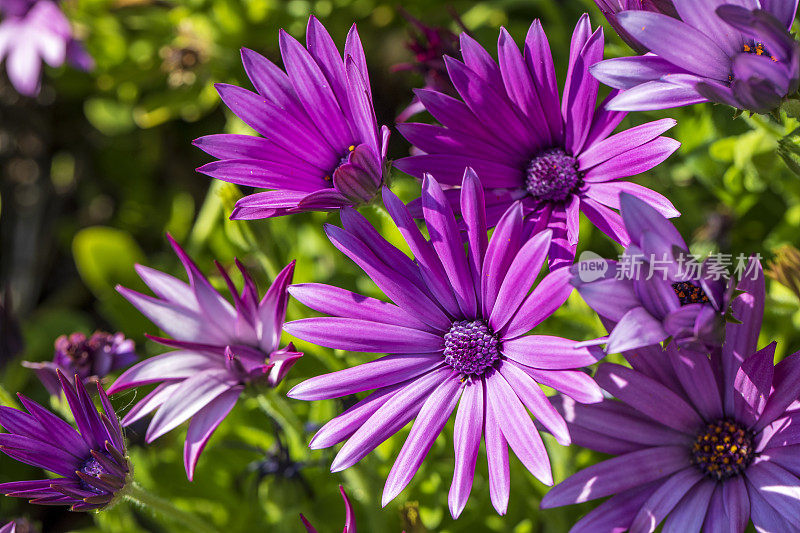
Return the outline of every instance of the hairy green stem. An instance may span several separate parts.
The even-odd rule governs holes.
[[[204,520],[193,514],[179,509],[168,500],[155,495],[149,492],[134,482],[130,482],[123,490],[123,498],[132,503],[150,511],[154,514],[170,520],[185,527],[185,531],[191,531],[197,533],[220,533],[208,521]]]

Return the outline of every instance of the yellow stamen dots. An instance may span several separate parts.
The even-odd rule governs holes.
[[[723,419],[710,423],[699,432],[691,449],[691,462],[705,475],[716,481],[722,481],[740,474],[747,468],[754,458],[752,434],[749,430],[732,420]]]

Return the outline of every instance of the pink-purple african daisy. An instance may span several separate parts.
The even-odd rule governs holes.
[[[511,205],[488,240],[483,190],[477,176],[468,168],[461,185],[460,206],[466,229],[467,253],[454,214],[439,183],[429,175],[423,179],[422,211],[431,240],[424,238],[406,206],[386,188],[382,193],[386,207],[414,255],[415,261],[390,244],[354,209],[342,210],[343,228],[327,225],[326,231],[333,244],[364,270],[393,303],[366,297],[337,287],[312,283],[291,286],[289,292],[304,305],[333,316],[297,320],[286,324],[286,332],[325,347],[354,351],[392,354],[364,364],[304,381],[289,392],[291,398],[310,400],[329,399],[372,390],[368,396],[321,428],[311,441],[312,449],[326,448],[346,440],[333,462],[331,471],[340,471],[353,465],[416,417],[413,427],[388,476],[382,498],[384,506],[399,494],[413,477],[453,411],[457,409],[454,434],[455,466],[449,497],[450,513],[456,518],[464,509],[471,489],[481,438],[486,442],[491,501],[499,513],[506,513],[510,487],[508,445],[532,474],[547,485],[553,482],[548,455],[528,410],[565,445],[571,441],[562,418],[550,404],[539,384],[557,389],[584,403],[600,401],[600,391],[589,375],[577,370],[604,357],[596,347],[579,347],[576,341],[545,335],[526,335],[562,305],[571,292],[568,269],[559,269],[544,276],[530,294],[550,247],[551,231],[547,230],[528,238],[521,204]]]
[[[764,277],[756,260],[752,259],[760,277],[741,281],[737,288],[745,292],[732,303],[733,313],[740,323],[728,322],[724,346],[709,354],[670,346],[641,348],[624,354],[633,368],[607,363],[600,365],[595,378],[606,391],[618,399],[583,407],[564,397],[559,409],[567,419],[575,444],[616,456],[580,471],[553,488],[541,502],[547,508],[613,496],[576,523],[571,533],[605,531],[652,532],[663,523],[663,532],[744,532],[751,520],[758,532],[800,532],[800,351],[774,365],[775,342],[757,351],[765,298]]]
[[[151,442],[190,419],[184,450],[184,464],[188,478],[192,480],[197,462],[210,437],[234,406],[248,383],[255,382],[276,386],[302,354],[296,351],[291,343],[281,349],[280,343],[288,296],[286,290],[292,279],[294,263],[287,265],[277,276],[260,302],[256,285],[241,263],[236,262],[244,281],[241,295],[222,266],[217,264],[220,273],[227,283],[234,305],[217,292],[184,250],[170,236],[170,242],[188,274],[189,284],[162,272],[140,265],[135,266],[139,275],[157,297],[148,296],[120,286],[118,291],[171,338],[149,337],[157,342],[178,349],[142,361],[121,375],[108,390],[110,394],[145,385],[161,383],[129,411],[122,421],[126,426],[157,410],[148,428],[146,440]]]
[[[487,222],[491,228],[513,202],[520,201],[527,219],[535,226],[534,233],[546,227],[553,231],[550,255],[550,265],[572,263],[579,236],[579,215],[581,211],[598,228],[625,246],[630,242],[617,211],[621,191],[638,196],[670,218],[680,214],[665,197],[640,185],[620,180],[652,169],[672,154],[681,143],[660,135],[675,125],[674,119],[657,120],[610,136],[626,115],[597,106],[599,82],[588,73],[589,66],[603,59],[604,43],[602,28],[592,33],[588,16],[584,15],[574,30],[563,98],[559,98],[554,65],[546,36],[538,19],[531,25],[524,44],[524,55],[504,28],[498,40],[498,63],[471,36],[461,34],[462,62],[450,57],[445,58],[450,78],[463,101],[437,92],[423,89],[415,92],[426,108],[443,126],[424,124],[398,124],[398,130],[423,154],[395,161],[395,167],[419,178],[429,172],[451,190],[446,193],[448,200],[457,208],[459,186],[465,166],[473,167],[486,190]]]
[[[280,31],[280,47],[286,72],[253,50],[242,49],[242,58],[245,69],[257,92],[226,84],[218,84],[217,89],[223,101],[234,113],[263,137],[231,134],[210,135],[194,140],[195,145],[220,160],[202,166],[197,170],[214,178],[246,186],[273,190],[251,194],[238,201],[231,216],[235,219],[257,219],[308,211],[332,210],[368,202],[377,194],[384,180],[389,131],[385,126],[379,130],[373,107],[369,78],[363,49],[355,24],[350,30],[345,45],[343,58],[324,26],[313,15],[308,22],[305,48],[285,31]]]

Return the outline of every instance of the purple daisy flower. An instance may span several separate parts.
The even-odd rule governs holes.
[[[623,11],[647,11],[666,14],[670,16],[677,17],[678,15],[672,0],[595,0],[595,2],[603,14],[614,29],[625,42],[638,53],[643,54],[649,51],[619,24],[617,18],[617,14]]]
[[[308,211],[332,210],[371,201],[381,186],[386,169],[389,130],[385,126],[378,130],[363,48],[355,24],[350,30],[344,48],[344,61],[325,27],[313,15],[308,22],[306,49],[285,31],[280,31],[280,47],[286,72],[252,50],[242,49],[242,60],[248,76],[257,90],[257,94],[236,86],[221,84],[216,85],[223,102],[241,119],[264,137],[224,134],[206,136],[195,140],[194,144],[219,160],[200,167],[199,171],[212,177],[241,185],[274,190],[252,194],[239,200],[232,214],[231,219],[257,219]]]
[[[93,69],[93,61],[80,42],[72,38],[72,30],[69,22],[56,3],[50,0],[6,0],[0,4],[0,14],[4,15],[0,27],[0,59],[6,58],[6,68],[9,79],[18,92],[27,96],[36,96],[40,89],[40,79],[42,60],[54,68],[62,65],[66,59],[76,67],[85,70]]]
[[[800,83],[800,46],[789,32],[795,17],[798,0],[741,0],[733,5],[726,0],[673,0],[680,19],[657,13],[642,11],[625,11],[617,15],[617,23],[629,34],[652,52],[644,56],[611,59],[592,66],[591,73],[605,84],[624,91],[609,103],[609,109],[626,111],[663,109],[711,101],[759,113],[770,112],[779,106],[783,98],[796,92]]]
[[[11,521],[0,528],[0,533],[16,533],[16,526],[15,522]]]
[[[357,533],[354,511],[350,502],[342,486],[340,484],[339,490],[344,501],[346,514],[345,520],[345,524],[343,529],[343,533]],[[317,531],[301,513],[300,517],[308,533],[317,533]],[[0,533],[4,533],[1,530]]]
[[[422,180],[422,211],[431,239],[426,241],[404,204],[385,187],[383,191],[384,204],[415,257],[415,262],[384,240],[362,216],[352,209],[342,211],[343,228],[328,225],[326,231],[333,244],[361,267],[394,303],[388,303],[323,284],[297,284],[289,289],[294,298],[313,309],[333,316],[298,320],[285,325],[286,332],[325,347],[362,352],[389,352],[388,356],[355,367],[305,380],[289,392],[290,397],[308,401],[335,398],[373,389],[373,393],[321,428],[309,445],[315,450],[346,441],[331,465],[335,473],[353,465],[416,417],[415,423],[388,476],[381,501],[385,507],[410,482],[439,433],[458,404],[455,425],[455,469],[449,497],[451,515],[460,516],[469,495],[482,434],[486,444],[492,504],[501,515],[506,511],[509,494],[508,445],[536,478],[547,484],[553,483],[547,452],[526,408],[566,446],[571,441],[562,418],[552,407],[538,385],[544,384],[584,402],[600,401],[599,388],[580,368],[594,363],[604,355],[599,349],[578,347],[575,341],[544,335],[525,335],[562,305],[572,291],[567,268],[551,272],[527,295],[539,273],[549,249],[551,232],[546,230],[529,239],[524,228],[522,205],[515,203],[502,218],[488,242],[483,190],[477,176],[468,168],[459,194],[468,243],[466,257],[455,216],[440,185],[429,175]]]
[[[431,90],[418,90],[416,94],[443,127],[426,124],[398,124],[399,131],[424,154],[395,161],[395,167],[420,178],[428,171],[447,187],[458,186],[466,165],[476,170],[486,191],[487,225],[492,228],[512,203],[520,200],[525,215],[538,230],[549,227],[553,232],[550,259],[551,266],[573,261],[578,240],[580,212],[604,232],[625,246],[630,242],[617,212],[620,192],[626,191],[645,199],[670,218],[679,214],[667,199],[652,190],[618,179],[642,173],[659,164],[677,149],[681,143],[659,135],[676,124],[669,118],[645,124],[609,137],[626,114],[595,108],[599,84],[587,71],[588,66],[602,59],[604,47],[602,28],[592,34],[588,15],[583,15],[574,32],[564,97],[560,101],[548,41],[538,20],[531,25],[522,54],[506,30],[502,29],[498,44],[499,64],[470,36],[461,34],[463,62],[445,57],[450,77],[464,102]],[[457,209],[458,191],[452,191],[447,197]]]
[[[613,325],[606,347],[607,353],[616,353],[655,344],[671,338],[678,346],[703,351],[722,345],[725,318],[733,292],[733,283],[725,280],[719,272],[705,264],[693,262],[685,242],[672,224],[648,204],[636,197],[623,193],[620,198],[622,219],[632,240],[622,257],[622,262],[603,260],[582,261],[569,268],[573,274],[571,282],[592,309]],[[596,270],[587,270],[592,263]]]
[[[230,290],[234,306],[220,295],[180,246],[168,236],[188,275],[189,284],[154,269],[137,264],[136,271],[157,297],[147,296],[123,287],[118,287],[119,292],[171,338],[148,337],[160,343],[178,349],[142,361],[121,375],[108,391],[112,394],[135,387],[160,383],[154,390],[134,406],[122,420],[123,425],[129,425],[158,409],[146,432],[146,442],[151,442],[190,419],[184,450],[184,462],[188,480],[192,480],[198,459],[212,434],[232,409],[247,384],[254,382],[275,387],[302,354],[296,351],[291,343],[281,349],[280,340],[288,299],[287,288],[293,278],[294,262],[283,268],[261,301],[254,282],[241,263],[235,261],[245,282],[240,295],[222,265],[216,264]]]
[[[59,370],[66,376],[78,376],[84,384],[94,381],[100,381],[110,373],[129,366],[137,361],[134,342],[125,338],[122,333],[110,334],[105,332],[97,331],[87,338],[85,334],[79,332],[58,337],[55,342],[55,354],[52,362],[22,362],[23,366],[34,369],[41,382],[52,395],[60,395],[61,388],[57,374]]]
[[[725,345],[710,358],[705,354],[668,347],[665,351],[654,347],[625,354],[634,369],[614,364],[601,364],[595,376],[601,386],[621,401],[607,400],[593,406],[581,406],[565,398],[561,407],[567,418],[575,444],[618,456],[584,469],[553,488],[542,501],[542,506],[548,508],[613,496],[575,524],[572,531],[653,531],[663,522],[663,531],[687,533],[702,531],[744,532],[750,520],[758,531],[783,532],[800,530],[800,412],[800,351],[773,365],[775,342],[756,352],[756,348],[764,307],[764,275],[757,279],[740,282],[739,289],[747,292],[732,303],[734,314],[742,323],[727,323]],[[755,258],[750,263],[762,273]]]
[[[66,422],[38,404],[18,393],[19,398],[27,412],[7,407],[0,407],[0,425],[9,433],[0,433],[0,450],[13,459],[50,471],[60,477],[40,480],[0,483],[0,492],[7,496],[25,498],[32,503],[44,505],[68,505],[72,511],[87,511],[106,507],[127,483],[130,471],[122,430],[112,406],[102,386],[96,384],[104,413],[98,412],[83,383],[77,377],[74,385],[59,372],[60,383],[77,426],[77,431]]]

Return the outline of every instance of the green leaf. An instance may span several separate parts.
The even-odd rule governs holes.
[[[96,296],[102,298],[113,292],[116,284],[136,284],[138,279],[133,268],[133,264],[144,262],[144,254],[138,245],[128,233],[114,228],[97,226],[83,229],[74,236],[72,248],[76,266],[84,282]]]
[[[800,177],[800,129],[799,127],[778,141],[778,153],[791,171]]]

